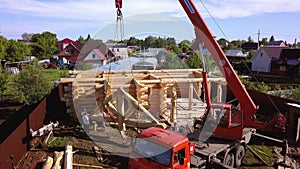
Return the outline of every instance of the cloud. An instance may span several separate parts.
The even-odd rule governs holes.
[[[164,14],[158,13],[148,13],[144,14],[140,14],[124,17],[124,25],[125,29],[123,33],[125,39],[131,36],[136,36],[136,35],[140,36],[145,34],[148,35],[166,37],[173,37],[177,40],[190,39],[190,40],[194,39],[194,30],[191,23],[179,18]],[[111,23],[96,32],[95,37],[99,39],[105,40],[116,38],[117,32],[120,36],[120,29],[116,30],[116,32],[113,31],[116,27],[115,23]],[[119,24],[119,28],[121,27]]]
[[[92,21],[102,20],[100,19],[109,17],[110,12],[113,16],[114,11],[115,12],[113,7],[114,3],[112,1],[102,0],[81,1],[77,0],[52,1],[25,0],[20,1],[18,0],[12,0],[8,1],[0,0],[0,9],[2,12],[23,14],[27,16],[45,17],[56,18],[65,18],[81,20],[94,20]],[[113,8],[109,8],[110,5]]]
[[[101,21],[110,21],[115,19],[115,9],[113,0],[91,0],[87,1],[75,0],[55,0],[51,1],[37,0],[0,0],[0,10],[9,13],[19,13],[27,15],[42,17],[65,18],[80,20]],[[207,0],[203,2],[215,18],[243,17],[260,14],[261,13],[284,12],[293,12],[300,11],[300,1],[280,0],[250,0],[246,1],[242,0]],[[170,0],[123,0],[123,11],[124,15],[132,15],[140,13],[169,13],[175,16],[183,17],[186,15],[183,10],[178,1]],[[202,5],[200,0],[194,0],[194,2],[198,7],[205,17],[206,13]]]
[[[212,0],[207,2],[205,5],[207,7],[214,17],[218,18],[222,18],[224,19],[234,17],[245,17],[267,13],[289,12],[299,12],[300,10],[300,1],[280,0],[246,0],[248,1],[240,0]],[[201,3],[197,3],[199,7]]]
[[[0,32],[14,30],[14,32],[25,32],[23,31],[33,32],[45,29],[50,29],[57,32],[70,30],[75,34],[75,30],[90,28],[89,33],[94,30],[103,28],[107,25],[115,22],[116,18],[116,11],[114,3],[114,0],[90,0],[86,1],[80,0],[0,0],[0,28]],[[256,16],[264,16],[260,14],[271,13],[293,13],[300,12],[300,1],[280,0],[197,0],[193,0],[194,3],[198,8],[201,14],[204,18],[208,17],[206,7],[214,18],[219,18],[223,19],[232,18],[238,18]],[[138,16],[130,18],[133,20],[143,20],[148,22],[158,20],[163,21],[167,21],[171,18],[163,17],[150,17],[140,14],[154,13],[167,14],[184,20],[190,22],[186,14],[182,8],[178,0],[123,0],[123,6],[122,11],[125,17],[124,18],[137,15]],[[201,3],[205,3],[205,8]],[[125,21],[129,22],[130,20]]]

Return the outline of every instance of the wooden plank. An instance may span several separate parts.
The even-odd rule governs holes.
[[[123,95],[130,100],[133,105],[134,106],[140,110],[149,117],[156,123],[158,124],[159,123],[157,119],[154,117],[153,116],[151,113],[142,106],[141,106],[137,100],[136,100],[130,95],[125,91],[123,90],[125,89],[120,88],[119,90],[119,94],[120,92],[122,96]]]
[[[97,146],[93,146],[93,150],[95,154],[98,161],[101,162],[103,161],[103,157],[102,156],[101,151]]]
[[[104,86],[102,84],[94,83],[76,83],[78,84],[73,84],[73,87],[90,87],[96,89],[101,88]]]
[[[61,164],[62,166],[62,162],[61,162],[63,159],[64,152],[63,151],[59,152],[55,151],[54,154],[54,160],[52,169],[57,169],[62,167]]]
[[[85,164],[73,163],[73,166],[82,167],[95,168],[103,169],[105,168],[101,166],[91,165]]]
[[[53,158],[49,156],[48,156],[46,161],[44,163],[42,167],[42,169],[51,169],[53,164]]]
[[[66,142],[65,148],[65,152],[64,165],[64,169],[72,169],[73,159],[73,153],[72,142]]]
[[[60,83],[71,83],[75,82],[86,83],[97,82],[101,82],[105,80],[105,78],[93,78],[82,77],[78,78],[62,78],[60,79]]]

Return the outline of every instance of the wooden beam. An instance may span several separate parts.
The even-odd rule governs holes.
[[[73,153],[72,142],[68,141],[69,142],[66,142],[65,148],[65,152],[64,165],[64,169],[71,169],[73,168],[72,163],[73,165]]]
[[[73,163],[73,166],[82,167],[95,168],[104,169],[104,167],[100,166],[93,165],[83,164]]]
[[[133,105],[134,106],[140,110],[149,117],[156,123],[159,124],[159,121],[147,110],[142,106],[141,106],[137,100],[130,95],[122,88],[120,88],[118,92],[122,93],[120,94],[126,96],[125,98],[129,99]]]
[[[62,78],[60,79],[60,83],[71,83],[75,82],[86,83],[97,82],[101,82],[107,79],[103,78],[95,78],[97,77],[93,78],[89,78],[81,77],[79,78]]]
[[[53,158],[49,156],[48,156],[46,161],[44,163],[42,167],[42,169],[51,169],[53,164]]]

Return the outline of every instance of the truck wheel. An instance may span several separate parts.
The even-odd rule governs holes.
[[[230,166],[231,167],[235,166],[234,165],[234,154],[233,153],[229,153],[224,157],[223,164]]]
[[[236,149],[235,154],[235,166],[238,167],[241,165],[243,157],[245,156],[245,149],[243,145],[241,145]]]

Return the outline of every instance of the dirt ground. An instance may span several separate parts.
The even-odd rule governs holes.
[[[47,144],[43,143],[47,137],[47,135],[43,137],[36,138],[31,141],[31,150],[26,154],[21,162],[19,162],[18,168],[22,168],[38,169],[42,167],[47,158],[47,156],[54,157],[54,152],[65,151],[65,143],[71,140],[73,147],[73,159],[74,169],[81,168],[99,168],[118,169],[122,169],[127,168],[128,164],[128,158],[124,156],[111,153],[102,148],[93,140],[93,136],[95,137],[97,136],[92,134],[89,136],[86,134],[78,123],[74,123],[74,122],[67,124],[60,124],[60,127],[56,128],[53,133],[49,138]],[[107,137],[97,135],[102,141],[100,142],[107,142],[106,147],[115,139],[113,136]],[[95,151],[95,146],[101,149],[99,151]],[[62,163],[63,166],[63,160]]]

